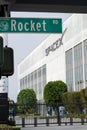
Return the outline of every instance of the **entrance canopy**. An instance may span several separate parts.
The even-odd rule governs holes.
[[[33,12],[31,11],[36,12],[61,12],[65,13],[63,12],[68,13],[87,13],[87,0],[0,0],[0,6],[1,4],[5,4],[5,3],[10,5],[11,3],[10,10],[11,11],[22,11]]]

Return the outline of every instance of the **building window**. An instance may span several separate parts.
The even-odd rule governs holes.
[[[84,68],[85,80],[85,87],[87,87],[87,40],[85,40],[84,43]]]
[[[75,79],[75,89],[76,91],[80,91],[83,87],[83,65],[82,52],[82,43],[78,44],[78,45],[74,47],[74,65]]]
[[[65,56],[66,60],[66,82],[68,87],[68,91],[73,91],[73,60],[72,53],[72,49],[71,49],[67,51]]]
[[[28,75],[28,88],[30,88],[30,75]]]
[[[39,97],[41,101],[42,98],[43,100],[43,89],[46,84],[46,65],[41,66],[39,69],[38,69],[31,73],[25,76],[25,77],[20,80],[20,89],[28,88],[32,88],[36,93],[37,97]]]

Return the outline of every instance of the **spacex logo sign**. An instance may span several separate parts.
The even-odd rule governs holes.
[[[49,55],[51,51],[55,51],[57,49],[62,45],[63,45],[61,38],[60,38],[50,46],[45,50],[46,54],[47,57]]]
[[[50,46],[46,49],[45,48],[45,53],[47,57],[50,53],[51,52],[55,51],[57,49],[62,45],[63,45],[63,44],[62,40],[65,33],[67,29],[67,27],[62,34],[62,36]]]

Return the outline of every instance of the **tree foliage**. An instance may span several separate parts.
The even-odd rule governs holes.
[[[54,107],[56,107],[56,105],[59,101],[60,104],[62,102],[62,98],[61,98],[63,93],[67,91],[67,85],[62,81],[51,81],[49,82],[48,82],[44,88],[44,99],[47,105]]]
[[[81,111],[82,111],[84,107],[81,94],[80,92],[67,92],[62,95],[62,100],[65,105],[66,110],[70,113],[74,114],[77,113],[81,113]]]
[[[82,101],[85,108],[87,108],[87,87],[83,89],[82,88],[80,92]]]
[[[17,103],[19,107],[20,110],[22,111],[29,112],[30,109],[34,109],[37,101],[36,96],[36,95],[33,89],[24,89],[20,91],[17,97]]]
[[[80,90],[82,91],[80,91],[83,102],[87,102],[87,87],[83,89]]]

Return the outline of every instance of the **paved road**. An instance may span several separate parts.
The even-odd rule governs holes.
[[[85,125],[80,125],[76,126],[78,125],[70,126],[64,126],[66,125],[62,126],[51,126],[47,127],[45,126],[41,127],[43,126],[35,127],[31,127],[21,128],[21,130],[87,130],[87,124]]]

